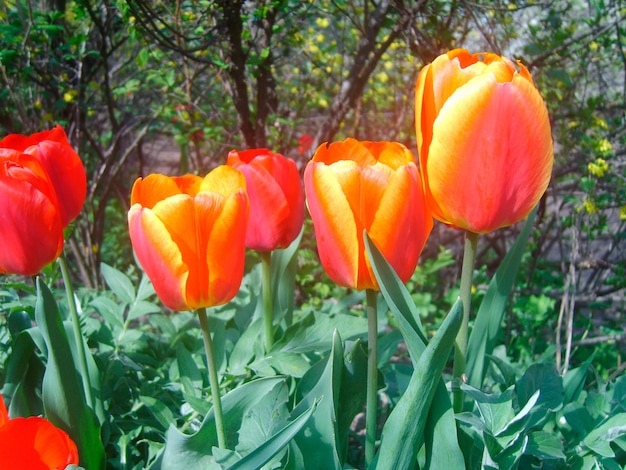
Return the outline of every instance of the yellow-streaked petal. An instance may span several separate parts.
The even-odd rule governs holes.
[[[379,202],[374,221],[368,229],[368,233],[381,252],[394,268],[402,281],[406,283],[413,273],[424,245],[433,227],[433,221],[432,216],[426,205],[420,176],[415,164],[411,163],[394,172]],[[376,283],[374,275],[368,261],[368,267],[371,279]]]
[[[311,160],[306,168],[304,176],[307,205],[313,221],[321,263],[331,279],[339,285],[350,287],[354,287],[357,279],[358,263],[358,237],[356,221],[348,200],[342,188],[334,171],[328,165]],[[358,179],[358,170],[352,177]]]
[[[246,192],[242,189],[225,199],[221,209],[212,226],[207,250],[206,259],[209,275],[209,299],[212,305],[221,305],[231,300],[238,293],[243,275],[245,262],[245,243],[249,209],[248,198]]]
[[[239,191],[239,189],[246,188],[245,176],[240,171],[226,165],[221,165],[216,168],[206,175],[202,182],[200,190],[203,191],[212,191],[221,194],[226,197]]]
[[[138,204],[146,208],[152,208],[158,202],[171,196],[182,193],[174,178],[160,174],[151,174],[144,178],[138,178],[133,185],[131,193],[131,205]]]
[[[375,164],[376,160],[369,149],[364,144],[364,143],[353,138],[348,138],[343,141],[329,144],[325,143],[321,144],[316,151],[313,160],[320,163],[324,163],[328,165],[344,160],[351,160],[361,166],[369,164]]]
[[[391,169],[395,170],[402,166],[415,162],[414,155],[402,144],[395,142],[380,141],[382,142],[363,142],[364,146],[369,150],[379,163],[389,166]]]
[[[149,209],[143,208],[138,203],[131,207],[128,216],[130,237],[134,250],[143,269],[151,280],[158,296],[165,305],[174,310],[179,311],[188,309],[184,293],[186,283],[188,275],[188,266],[184,263],[179,249],[163,222]]]
[[[476,233],[484,233],[514,223],[527,215],[546,189],[552,168],[552,145],[547,111],[539,93],[523,76],[511,83],[497,83],[493,75],[485,74],[470,81],[449,98],[436,119],[426,167],[432,196],[441,211],[437,216],[443,221]]]

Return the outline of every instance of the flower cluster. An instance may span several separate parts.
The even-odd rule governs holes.
[[[433,217],[453,227],[481,234],[512,224],[526,217],[544,193],[550,180],[553,162],[553,149],[547,109],[526,68],[521,64],[493,54],[471,54],[461,48],[440,56],[420,72],[416,85],[416,113],[419,169],[411,152],[400,143],[359,141],[350,138],[340,142],[320,145],[305,169],[304,184],[308,209],[313,221],[321,263],[332,280],[341,285],[358,289],[378,289],[364,247],[363,234],[366,230],[404,282],[411,276],[433,225]],[[296,237],[302,226],[302,193],[295,163],[266,149],[254,149],[241,152],[231,151],[227,164],[244,173],[250,202],[250,216],[245,237],[247,247],[261,252],[285,247]],[[130,218],[133,243],[148,273],[154,272],[157,286],[183,286],[180,275],[188,271],[184,257],[154,250],[151,255],[144,256],[145,244],[135,221],[138,209],[134,205]],[[243,255],[238,236],[233,230],[227,237],[230,242],[229,254],[241,262]],[[168,223],[169,212],[160,219],[172,227],[185,227],[183,233],[193,229],[186,226],[193,217],[180,220],[180,212],[172,211],[177,217]],[[152,204],[175,193],[156,191],[151,196]],[[168,302],[178,308],[197,306],[197,302]],[[223,264],[229,266],[226,254],[219,252]],[[207,238],[196,242],[203,245],[213,243]],[[155,237],[163,247],[172,243]],[[238,286],[241,277],[235,275],[231,281]],[[141,203],[133,189],[133,204]],[[169,271],[159,268],[164,263],[169,265]],[[244,231],[244,222],[235,226]],[[203,223],[212,224],[206,216]],[[149,268],[156,263],[159,269]]]

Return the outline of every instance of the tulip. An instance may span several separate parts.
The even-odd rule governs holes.
[[[79,157],[70,145],[62,128],[58,126],[53,129],[28,136],[13,134],[0,141],[0,235],[5,247],[0,253],[0,273],[12,273],[24,275],[34,275],[60,255],[63,248],[63,231],[81,211],[86,195],[86,172]]]
[[[157,294],[166,306],[177,311],[197,309],[224,304],[233,298],[239,290],[244,268],[245,236],[249,209],[244,174],[225,165],[217,168],[203,178],[193,175],[174,177],[156,174],[137,179],[132,189],[131,206],[128,217],[131,242],[140,264],[152,282]]]
[[[0,395],[0,469],[15,469],[22,468],[32,470],[65,469],[69,465],[78,465],[79,459],[76,445],[63,430],[57,428],[44,418],[38,417],[18,418],[10,419],[2,397]]]
[[[329,277],[339,285],[359,289],[378,289],[378,285],[366,254],[362,231],[367,231],[372,240],[394,269],[402,281],[406,282],[414,271],[420,254],[433,225],[432,217],[425,204],[420,174],[410,151],[400,143],[386,142],[361,142],[351,138],[341,142],[320,145],[305,170],[304,181],[308,208],[313,221],[321,262]]]
[[[550,180],[553,163],[553,146],[547,109],[527,69],[522,65],[491,53],[471,54],[461,48],[440,56],[420,72],[416,85],[416,126],[420,166],[423,176],[427,201],[437,219],[452,226],[474,233],[484,233],[513,224],[527,216],[545,192]]]
[[[366,415],[365,462],[368,467],[374,459],[377,419],[377,366],[378,328],[376,291],[379,287],[368,258],[363,237],[365,230],[403,282],[407,281],[414,271],[420,254],[433,225],[433,220],[424,200],[421,178],[412,154],[404,145],[391,142],[361,142],[351,138],[341,142],[320,145],[305,170],[304,183],[308,208],[312,218],[321,262],[326,272],[333,281],[342,286],[366,290],[368,330],[368,357],[366,395]]]
[[[245,175],[247,190],[250,202],[250,216],[246,236],[246,247],[258,251],[271,251],[281,248],[285,248],[297,237],[301,230],[304,217],[304,198],[298,170],[294,161],[280,154],[276,154],[266,149],[253,149],[240,152],[232,150],[228,156],[227,165],[239,170]]]

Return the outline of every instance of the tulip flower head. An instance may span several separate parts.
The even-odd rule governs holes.
[[[229,153],[227,163],[230,166],[241,171],[245,176],[250,205],[250,215],[246,237],[246,246],[251,249],[259,251],[270,251],[281,248],[286,248],[298,235],[302,228],[304,216],[304,198],[302,186],[298,170],[294,161],[280,154],[276,154],[266,149],[253,149],[239,152],[234,150]]]
[[[245,236],[249,210],[244,174],[223,164],[203,178],[193,175],[173,177],[157,174],[138,179],[133,186],[128,217],[131,242],[140,264],[152,282],[156,292],[165,305],[176,311],[191,310],[219,305],[230,301],[238,292],[243,275],[245,250]]]
[[[2,397],[0,395],[0,468],[5,469],[50,470],[64,469],[69,465],[79,465],[79,459],[76,445],[63,430],[57,428],[44,418],[38,417],[18,418],[10,419]]]
[[[86,172],[80,159],[69,143],[62,128],[58,126],[53,129],[28,136],[12,134],[0,141],[0,237],[4,245],[0,251],[0,273],[11,273],[25,275],[34,275],[59,256],[63,248],[63,231],[81,211],[86,195]]]
[[[321,263],[331,279],[339,285],[360,289],[378,289],[378,285],[366,254],[362,232],[366,230],[374,243],[393,267],[402,281],[406,282],[414,271],[420,254],[433,225],[432,217],[425,203],[420,174],[410,151],[401,144],[392,142],[371,142],[346,139],[345,141],[321,145],[306,168],[304,178],[307,205],[313,221]]]
[[[420,72],[416,85],[416,124],[419,158],[428,203],[437,219],[452,226],[476,233],[483,233],[514,224],[527,216],[545,192],[550,180],[553,163],[553,146],[547,108],[528,71],[523,65],[493,54],[471,54],[462,49],[456,49],[438,57]]]

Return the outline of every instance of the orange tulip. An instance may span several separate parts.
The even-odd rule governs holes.
[[[270,251],[280,248],[286,248],[298,235],[302,228],[304,216],[304,198],[298,170],[294,161],[280,154],[276,154],[266,149],[252,149],[240,152],[234,150],[229,153],[227,163],[231,167],[239,170],[245,175],[247,190],[250,202],[250,217],[246,237],[246,246],[256,251]]]
[[[157,294],[166,306],[177,311],[203,308],[223,304],[232,299],[239,290],[244,270],[245,236],[249,210],[244,174],[225,165],[217,168],[203,178],[193,175],[175,177],[153,174],[143,179],[139,178],[133,186],[128,217],[131,242],[140,264],[152,282]]]
[[[404,282],[408,280],[414,271],[420,254],[433,225],[432,217],[425,204],[420,175],[411,152],[401,144],[392,142],[361,142],[354,139],[347,139],[341,142],[321,145],[305,169],[304,182],[308,208],[313,221],[321,263],[331,279],[339,285],[360,289],[379,289],[366,253],[363,238],[363,230],[367,231],[370,237]]]
[[[420,72],[416,85],[416,125],[420,167],[423,175],[427,200],[436,218],[444,223],[475,233],[484,233],[513,224],[527,216],[545,192],[550,180],[553,163],[553,146],[547,109],[526,67],[494,54],[471,54],[462,49],[456,49],[438,57]]]
[[[27,136],[14,134],[0,141],[0,239],[5,243],[0,253],[0,273],[12,273],[26,275],[34,275],[60,255],[63,247],[63,230],[81,211],[86,195],[86,172],[79,157],[70,145],[62,128],[58,126],[54,129]]]
[[[10,419],[1,395],[0,398],[0,469],[20,469],[39,470],[64,469],[69,465],[78,465],[79,459],[76,445],[63,430],[57,428],[44,418],[36,417]]]

